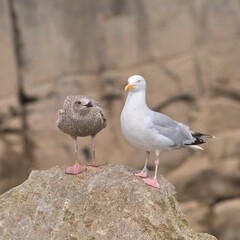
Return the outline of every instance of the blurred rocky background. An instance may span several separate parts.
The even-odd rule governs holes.
[[[143,166],[145,153],[137,150],[127,143],[121,132],[119,119],[126,97],[124,90],[128,77],[134,74],[143,75],[147,81],[147,100],[150,107],[190,126],[194,130],[212,134],[217,136],[204,145],[206,151],[190,151],[186,149],[161,154],[159,170],[176,188],[180,205],[189,221],[197,231],[212,233],[221,240],[236,240],[240,238],[240,90],[240,2],[236,0],[134,0],[130,1],[124,0],[64,0],[41,1],[35,0],[0,0],[0,192],[2,193],[24,181],[32,169],[47,169],[55,165],[66,166],[73,162],[74,154],[71,138],[58,130],[55,125],[58,111],[67,95],[82,94],[88,95],[100,102],[104,108],[108,117],[108,126],[96,138],[97,161],[103,163],[124,164],[139,168]],[[90,138],[78,138],[81,163],[91,161]],[[149,167],[154,164],[154,154]]]

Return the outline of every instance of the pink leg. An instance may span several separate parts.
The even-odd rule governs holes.
[[[155,174],[153,178],[142,179],[146,184],[156,188],[160,188],[159,184],[157,180],[157,175],[159,160],[157,155],[157,160],[155,162]]]
[[[95,154],[95,136],[92,136],[92,162],[89,164],[86,165],[89,166],[95,167],[102,166],[96,163]]]
[[[67,168],[65,172],[68,174],[73,174],[75,175],[80,173],[86,170],[86,168],[85,167],[80,165],[78,162],[78,152],[77,137],[72,137],[74,141],[75,158],[75,164]]]
[[[147,164],[150,154],[150,152],[148,151],[146,151],[146,158],[144,167],[140,173],[134,173],[134,175],[139,177],[143,178],[147,177]]]

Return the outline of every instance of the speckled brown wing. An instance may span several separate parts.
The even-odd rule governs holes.
[[[96,100],[92,100],[94,103],[95,104],[98,106],[99,112],[101,116],[103,123],[103,127],[104,129],[107,125],[107,119],[105,114],[101,106]]]
[[[67,96],[65,100],[64,99],[63,109],[67,109],[70,108],[71,105],[75,97],[73,96]]]
[[[103,127],[104,129],[107,125],[107,119],[105,114],[102,108],[100,108],[100,113],[102,117],[103,123]]]

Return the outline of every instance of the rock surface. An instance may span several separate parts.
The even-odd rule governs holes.
[[[90,168],[85,172],[77,176],[66,175],[63,169],[57,167],[44,171],[33,171],[26,182],[4,194],[0,198],[0,239],[25,240],[35,239],[42,240],[48,239],[67,240],[104,239],[121,239],[168,240],[172,239],[195,240],[216,240],[216,238],[207,234],[197,233],[188,227],[188,223],[178,206],[175,196],[176,193],[174,187],[165,179],[159,175],[160,184],[161,186],[160,190],[148,186],[143,183],[141,179],[134,177],[132,174],[133,169],[129,167],[116,165],[106,165],[100,168]]]

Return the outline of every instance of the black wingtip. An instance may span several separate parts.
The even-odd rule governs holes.
[[[184,144],[187,145],[199,145],[205,143],[206,143],[206,141],[202,139],[198,138],[196,138],[195,141],[189,144]]]
[[[201,138],[199,137],[206,138],[214,138],[216,137],[208,134],[207,134],[196,132],[191,132],[191,135],[196,138]]]

